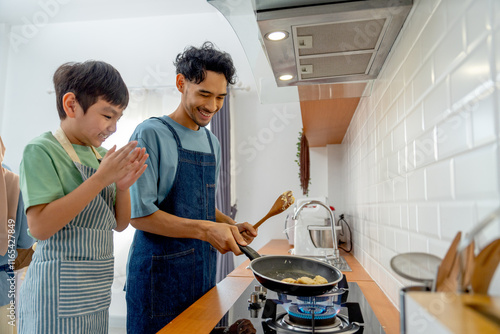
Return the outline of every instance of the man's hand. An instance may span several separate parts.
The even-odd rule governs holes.
[[[216,248],[220,253],[224,254],[231,251],[237,255],[241,255],[242,253],[239,248],[238,245],[246,246],[247,244],[244,238],[240,233],[238,227],[235,225],[224,224],[218,223],[213,223],[208,230],[206,240]]]
[[[235,225],[238,227],[239,232],[242,236],[247,244],[250,244],[257,235],[257,229],[254,228],[253,225],[247,222],[243,222],[245,223],[239,223]]]

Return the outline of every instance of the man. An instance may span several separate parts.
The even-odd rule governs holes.
[[[216,251],[223,253],[230,251],[241,255],[238,245],[247,245],[258,233],[249,223],[238,224],[215,208],[215,192],[220,163],[220,146],[216,137],[205,128],[215,113],[222,107],[228,84],[235,84],[235,70],[230,55],[215,49],[212,43],[206,42],[200,48],[190,47],[176,57],[176,86],[181,94],[181,103],[171,115],[146,120],[138,126],[132,136],[149,154],[147,170],[136,183],[131,191],[132,205],[132,225],[137,229],[130,251],[126,289],[127,311],[127,333],[155,333],[162,328],[215,285],[216,263]]]

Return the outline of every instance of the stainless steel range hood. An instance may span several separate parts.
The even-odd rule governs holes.
[[[363,81],[371,80],[376,78],[412,6],[412,0],[317,1],[291,0],[254,0],[254,9],[260,32],[261,41],[264,45],[266,54],[271,66],[277,85],[281,87],[286,86]],[[288,37],[279,41],[271,41],[265,36],[274,31],[284,32]],[[284,74],[291,75],[292,79],[285,81],[278,79]]]

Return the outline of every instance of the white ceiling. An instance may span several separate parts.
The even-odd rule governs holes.
[[[171,0],[0,0],[0,23],[5,23],[13,25],[20,24],[33,24],[40,25],[50,23],[111,19],[172,15],[179,15],[197,13],[211,13],[216,12],[215,8],[209,4],[204,0],[179,0],[175,1]]]

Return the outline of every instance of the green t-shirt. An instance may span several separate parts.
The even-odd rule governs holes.
[[[66,195],[78,187],[83,181],[80,173],[69,156],[50,131],[35,138],[25,147],[20,167],[20,184],[24,202],[25,210],[32,206],[49,203]],[[100,165],[91,147],[72,144],[83,165],[97,169]],[[103,157],[106,153],[106,149],[101,147],[96,149]]]

